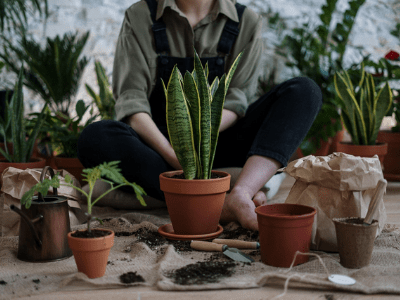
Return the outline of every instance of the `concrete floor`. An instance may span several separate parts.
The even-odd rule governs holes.
[[[172,292],[160,291],[155,288],[145,287],[130,287],[122,289],[113,289],[101,290],[97,289],[89,290],[85,287],[74,286],[72,291],[70,286],[66,290],[48,294],[28,297],[25,299],[50,300],[56,299],[63,300],[69,300],[78,299],[82,300],[89,299],[116,299],[120,300],[127,299],[147,300],[156,299],[165,299],[182,300],[187,299],[196,300],[205,299],[209,300],[214,299],[222,300],[249,299],[255,300],[262,299],[291,299],[302,300],[325,299],[329,300],[350,299],[361,299],[365,300],[376,299],[400,299],[400,295],[364,295],[360,294],[302,289],[289,289],[285,295],[281,297],[276,297],[283,293],[283,286],[270,286],[254,289],[204,291],[190,292]],[[389,182],[384,200],[386,206],[388,218],[386,223],[393,224],[397,224],[400,228],[400,182]],[[285,197],[289,191],[294,182],[293,177],[287,177],[283,183],[277,197]]]

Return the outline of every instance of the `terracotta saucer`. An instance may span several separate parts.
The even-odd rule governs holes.
[[[209,240],[214,238],[220,235],[223,231],[223,227],[219,225],[218,224],[218,229],[216,232],[207,234],[199,235],[181,235],[175,234],[173,229],[172,224],[166,224],[158,228],[158,233],[170,240],[179,240],[183,241],[194,240]]]

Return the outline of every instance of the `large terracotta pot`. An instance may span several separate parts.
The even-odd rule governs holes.
[[[173,171],[160,174],[160,188],[164,193],[167,207],[172,224],[173,229],[175,234],[184,235],[202,235],[216,232],[217,230],[226,194],[230,187],[230,174],[218,171],[211,172],[221,178],[204,179],[200,180],[191,180],[174,178],[170,178],[175,175],[182,174],[182,171]]]
[[[115,234],[112,230],[100,229],[103,231],[108,231],[112,233],[104,237],[94,238],[81,238],[73,237],[72,234],[73,232],[68,233],[68,243],[71,250],[74,256],[77,267],[79,272],[86,274],[90,278],[96,278],[104,276],[106,269],[109,254],[112,247],[114,243],[114,238]]]
[[[42,169],[45,167],[46,163],[47,162],[43,159],[39,158],[32,158],[30,162],[22,163],[14,163],[6,161],[0,161],[0,176],[6,168],[12,167],[23,170],[28,169],[40,168]]]
[[[400,181],[400,132],[383,131],[379,131],[377,140],[381,143],[388,143],[388,148],[383,165],[384,176],[387,180]]]
[[[366,157],[373,157],[374,155],[378,155],[381,165],[383,165],[384,159],[386,154],[388,150],[388,145],[385,143],[378,143],[375,145],[354,145],[350,143],[345,143],[341,142],[337,144],[337,151],[355,156]]]
[[[67,171],[73,175],[80,183],[82,186],[86,183],[83,181],[83,177],[82,175],[84,167],[78,158],[69,158],[57,156],[55,156],[54,159],[56,167],[59,170],[63,169]]]
[[[308,253],[310,248],[312,229],[316,209],[312,207],[298,204],[275,204],[260,206],[255,209],[259,227],[259,235],[261,259],[265,264],[277,267],[283,267],[287,268],[291,266],[296,252]],[[297,255],[294,266],[309,261],[308,255]]]

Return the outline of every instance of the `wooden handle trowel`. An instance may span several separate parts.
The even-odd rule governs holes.
[[[192,241],[190,245],[192,249],[203,251],[210,251],[223,252],[223,254],[236,261],[241,262],[249,263],[254,262],[254,259],[244,253],[236,248],[231,248],[226,245],[211,242],[199,241]]]

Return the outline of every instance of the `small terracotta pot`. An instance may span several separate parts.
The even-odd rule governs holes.
[[[212,233],[217,231],[226,193],[230,187],[230,174],[218,171],[212,171],[212,173],[219,175],[221,178],[194,180],[171,178],[173,175],[182,174],[182,171],[172,171],[160,174],[160,188],[164,193],[167,207],[175,234],[182,235],[199,235]]]
[[[111,232],[111,234],[103,237],[95,238],[81,238],[73,237],[72,234],[73,232],[68,233],[68,243],[71,250],[74,256],[77,267],[79,272],[86,274],[90,278],[96,278],[104,276],[106,269],[109,254],[112,247],[114,243],[114,233],[112,230],[100,229],[95,230],[99,230]]]
[[[72,174],[80,183],[82,186],[86,183],[83,181],[83,177],[82,175],[84,167],[78,158],[69,158],[57,156],[54,157],[55,164],[58,170],[64,169],[65,170]]]
[[[386,154],[388,150],[388,145],[385,143],[378,143],[375,145],[353,145],[353,144],[341,142],[337,144],[337,151],[355,156],[366,157],[373,157],[374,155],[378,155],[378,156],[382,166],[384,161]]]
[[[378,221],[374,219],[371,225],[363,225],[363,218],[334,218],[333,221],[335,225],[338,249],[341,265],[347,268],[361,268],[369,265],[371,258],[378,225]]]
[[[388,148],[383,165],[384,177],[388,180],[393,180],[400,181],[400,132],[383,131],[379,131],[377,140],[381,143],[388,143]]]
[[[10,167],[12,167],[23,170],[30,169],[39,168],[43,169],[46,165],[46,161],[44,159],[38,158],[32,158],[30,162],[22,163],[14,163],[6,161],[0,161],[0,175],[2,174],[4,170]]]
[[[304,253],[308,253],[310,248],[312,229],[316,209],[312,207],[298,204],[285,204],[276,204],[260,206],[255,209],[257,215],[259,230],[259,235],[261,259],[265,264],[277,267],[290,267],[293,261],[296,251]],[[309,261],[308,255],[298,255],[293,266]]]

